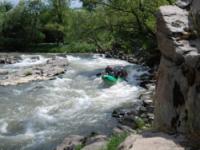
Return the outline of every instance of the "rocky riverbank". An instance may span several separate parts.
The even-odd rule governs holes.
[[[114,110],[112,115],[119,121],[120,125],[114,128],[111,135],[109,136],[96,133],[92,133],[88,136],[72,135],[65,138],[61,144],[57,146],[56,150],[108,150],[112,149],[119,150],[155,150],[155,148],[158,150],[198,150],[194,143],[188,141],[188,138],[181,134],[173,133],[165,133],[156,131],[152,128],[154,117],[153,113],[154,109],[153,98],[155,90],[155,85],[151,83],[144,85],[148,88],[144,92],[140,94],[139,98],[141,101],[140,103],[134,104],[127,107],[117,108],[119,109]]]
[[[139,130],[143,128],[147,128],[151,127],[154,119],[154,116],[153,111],[154,113],[153,97],[155,89],[155,88],[154,84],[149,84],[145,86],[149,87],[142,93],[140,95],[138,98],[140,100],[138,103],[134,103],[131,105],[127,107],[125,107],[119,108],[114,110],[112,116],[116,118],[120,124],[128,126],[133,129],[135,130]]]
[[[27,59],[32,65],[30,66],[23,66],[23,58],[20,56],[1,55],[0,60],[0,64],[3,65],[3,69],[0,69],[0,78],[1,78],[0,82],[0,86],[15,85],[26,83],[34,81],[45,80],[49,80],[53,79],[57,76],[64,73],[66,71],[68,64],[69,64],[67,59],[65,56],[61,57],[55,56],[57,55],[49,56],[49,57],[42,60],[39,59],[42,59],[38,56],[33,56]],[[36,62],[40,62],[41,63],[36,63]]]
[[[90,133],[92,134],[88,136],[72,135],[64,139],[63,143],[57,146],[56,150],[77,150],[78,148],[84,150],[101,150],[103,149],[108,150],[107,145],[111,142],[113,137],[115,137],[115,135],[118,139],[120,136],[125,134],[128,139],[129,135],[136,135],[139,137],[138,133],[140,133],[144,130],[151,129],[154,118],[154,114],[153,113],[154,109],[153,102],[153,97],[155,90],[155,82],[152,78],[152,74],[142,74],[138,79],[140,86],[144,88],[144,91],[142,92],[138,98],[140,102],[130,104],[129,106],[126,106],[115,109],[112,114],[113,117],[116,118],[119,123],[119,125],[113,129],[111,136],[103,135],[95,133]],[[126,150],[126,148],[122,143],[119,147],[119,149],[124,150]],[[150,78],[153,80],[149,80]],[[147,82],[148,79],[149,82]]]
[[[113,136],[118,136],[126,134],[128,139],[130,137],[127,135],[137,135],[139,138],[139,134],[143,131],[151,128],[153,124],[154,116],[154,105],[153,98],[155,94],[155,75],[154,68],[150,69],[148,73],[145,73],[138,77],[139,86],[144,88],[143,92],[138,96],[139,102],[130,104],[129,106],[125,106],[115,109],[112,114],[112,117],[116,118],[116,119],[119,123],[119,125],[113,129],[112,134],[111,136],[104,135],[91,133],[92,134],[88,136],[72,135],[64,139],[63,143],[57,146],[56,150],[75,150],[79,149],[88,150],[103,150],[101,149],[110,150],[108,149],[107,148],[107,144],[108,145]],[[118,54],[106,53],[105,56],[107,58],[114,58],[129,61],[127,62],[139,64],[138,63],[143,60],[136,60],[134,56],[132,55],[128,55],[120,53]],[[126,150],[126,148],[122,143],[119,147],[119,149],[124,150]],[[173,139],[172,142],[170,143],[173,143]]]
[[[159,48],[162,54],[161,62],[158,73],[158,80],[156,90],[155,102],[152,101],[152,96],[154,92],[154,89],[149,88],[145,81],[140,84],[147,89],[140,97],[141,102],[128,107],[116,109],[113,113],[113,117],[116,117],[121,124],[126,125],[125,129],[129,128],[131,134],[126,138],[124,142],[119,145],[116,149],[123,150],[184,150],[199,149],[199,117],[198,113],[199,109],[199,72],[199,46],[199,7],[199,0],[178,0],[175,6],[164,6],[160,8],[157,19],[157,35]],[[140,133],[140,129],[146,126],[151,127],[147,124],[152,124],[154,119],[153,110],[154,112],[154,107],[153,103],[155,103],[155,124],[158,130],[167,131],[171,134],[148,131],[149,132]],[[134,59],[134,56],[127,56],[123,54],[110,52],[106,54],[106,57],[111,58],[113,57],[129,61],[129,62],[136,63],[139,61]],[[106,141],[104,138],[104,144],[96,149],[106,149]],[[183,133],[190,136],[191,140],[189,140],[179,133]],[[125,131],[115,128],[113,134],[117,132],[120,133]],[[91,146],[86,144],[82,143],[83,149]]]
[[[72,135],[64,139],[63,142],[54,150],[111,150],[109,149],[118,150],[155,150],[155,148],[158,150],[196,150],[196,148],[192,148],[192,147],[191,143],[188,143],[187,139],[182,135],[181,134],[171,135],[165,133],[153,131],[145,131],[139,134],[135,132],[131,129],[125,126],[121,126],[114,129],[114,131],[111,137],[107,137],[106,135],[94,134],[84,137],[85,136],[76,135]],[[118,130],[117,134],[116,130]],[[122,141],[119,140],[124,140]]]

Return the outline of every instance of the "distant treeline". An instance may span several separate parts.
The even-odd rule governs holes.
[[[5,49],[24,50],[31,48],[40,49],[41,47],[45,48],[47,45],[47,50],[54,46],[54,51],[81,51],[81,52],[94,50],[105,51],[114,50],[119,51],[123,51],[127,53],[141,53],[148,56],[155,52],[156,48],[155,25],[155,18],[156,12],[159,6],[167,4],[172,4],[175,0],[81,0],[83,3],[83,7],[79,9],[73,9],[69,7],[70,0],[49,0],[44,2],[43,0],[21,0],[17,6],[13,6],[6,1],[0,3],[0,47]]]

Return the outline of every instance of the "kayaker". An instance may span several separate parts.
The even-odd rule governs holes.
[[[105,72],[106,74],[114,76],[115,75],[115,71],[114,70],[111,66],[107,66],[105,69]]]
[[[106,70],[102,73],[98,73],[97,76],[101,76],[105,74],[113,76],[116,78],[121,78],[126,79],[128,75],[127,71],[122,67],[118,70],[119,69],[115,69],[110,66],[108,66],[104,69]]]
[[[105,69],[105,72],[109,74],[113,72],[113,68],[111,66],[107,66]]]
[[[126,70],[124,69],[120,72],[122,72],[122,76],[123,78],[127,78],[128,76],[128,74]]]
[[[102,72],[95,75],[97,76],[101,76],[105,74],[115,76],[115,72],[117,71],[113,71],[115,70],[110,66],[107,66],[104,71],[105,72]]]
[[[127,71],[123,68],[121,67],[119,71],[117,73],[117,77],[119,77],[125,79],[126,79],[128,75]]]

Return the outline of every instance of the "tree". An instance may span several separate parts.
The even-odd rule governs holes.
[[[64,23],[64,19],[66,10],[68,7],[68,0],[50,0],[51,4],[53,8],[53,10],[55,14],[55,22],[59,23],[57,24],[62,24]]]
[[[30,43],[34,43],[33,44],[38,42],[43,41],[41,40],[45,37],[44,36],[40,30],[40,22],[39,17],[43,9],[44,5],[42,2],[42,0],[36,0],[32,1],[26,0],[25,3],[25,10],[26,12],[30,17],[31,18],[30,21],[29,25],[30,23],[29,29],[30,27],[29,31],[30,29],[29,39]]]
[[[4,46],[25,47],[45,42],[46,43],[64,43],[68,45],[77,45],[74,43],[77,43],[93,47],[95,45],[97,49],[102,51],[113,50],[116,52],[134,53],[138,56],[143,56],[148,59],[157,53],[156,49],[155,26],[155,14],[159,6],[172,3],[176,0],[97,0],[80,0],[83,4],[83,8],[79,9],[73,9],[69,8],[70,0],[49,0],[44,2],[43,0],[22,0],[16,7],[11,8],[9,4],[0,5],[1,14],[0,12],[1,21],[0,19],[2,39]]]
[[[65,17],[68,10],[69,1],[67,0],[49,0],[49,15],[51,15],[51,17],[49,17],[49,19],[45,26],[44,31],[44,32],[50,37],[45,40],[52,42],[56,42],[59,46],[60,41],[62,44],[64,41],[64,35],[65,37],[64,29],[64,25],[66,22]]]
[[[3,33],[2,33],[4,28],[4,24],[6,17],[7,12],[9,12],[12,8],[13,7],[11,3],[4,1],[2,2],[0,2],[0,46],[3,45],[3,39],[4,41],[3,37]]]
[[[175,0],[150,0],[152,1],[146,0],[110,0],[106,1],[102,0],[82,0],[83,6],[87,8],[91,8],[90,6],[96,6],[91,9],[95,10],[95,13],[102,13],[99,11],[104,11],[104,20],[105,24],[103,30],[107,32],[111,32],[112,36],[113,36],[114,40],[112,38],[114,48],[116,48],[116,43],[120,49],[129,52],[133,52],[139,49],[149,52],[145,49],[155,49],[156,45],[155,28],[155,14],[158,9],[158,7],[164,4],[172,3]]]
[[[41,2],[40,0],[30,1],[26,0],[28,1],[20,1],[20,3],[14,8],[7,13],[4,20],[2,32],[3,36],[4,46],[8,47],[9,48],[13,48],[17,49],[27,47],[31,44],[34,44],[38,42],[42,42],[43,36],[39,29],[39,22],[38,17],[40,13],[41,6]]]

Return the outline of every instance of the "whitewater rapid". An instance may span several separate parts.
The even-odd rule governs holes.
[[[117,123],[115,119],[111,117],[113,109],[138,101],[138,96],[143,90],[138,84],[137,78],[142,74],[146,72],[146,70],[140,66],[116,59],[108,59],[98,55],[68,55],[67,58],[70,64],[64,75],[58,76],[55,80],[36,82],[14,86],[0,87],[0,149],[20,149],[24,150],[43,149],[52,149],[68,135],[73,134],[77,134],[86,135],[94,131],[99,133],[110,134],[113,127],[117,126]],[[100,77],[96,77],[97,73],[102,72],[107,65],[116,66],[122,66],[126,68],[129,74],[128,78],[128,82],[122,82],[111,87],[105,86]],[[40,64],[48,60],[48,56],[43,55],[39,55],[34,59],[29,59],[34,55],[22,55],[22,61],[16,64],[0,66],[1,67],[13,70],[19,69],[23,67],[30,67],[35,64]]]

